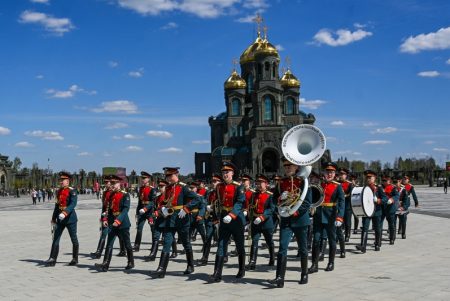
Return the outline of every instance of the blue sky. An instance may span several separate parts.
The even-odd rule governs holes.
[[[51,169],[75,171],[81,168],[100,171],[102,166],[123,166],[130,170],[160,171],[163,166],[180,165],[182,173],[194,172],[194,152],[209,152],[210,134],[207,118],[224,111],[223,83],[231,72],[233,59],[238,58],[255,37],[255,24],[251,21],[257,11],[261,13],[268,28],[268,41],[277,46],[284,66],[286,57],[290,58],[291,71],[301,80],[301,110],[315,115],[319,126],[328,138],[328,145],[334,157],[345,156],[351,159],[393,161],[397,156],[422,158],[431,155],[442,165],[450,157],[450,124],[448,116],[450,109],[450,0],[425,1],[405,0],[388,1],[312,0],[293,1],[237,0],[18,0],[0,2],[0,38],[1,42],[0,71],[0,154],[21,158],[25,167],[35,162],[45,168],[49,157]]]

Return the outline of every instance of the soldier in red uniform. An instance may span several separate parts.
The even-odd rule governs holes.
[[[79,243],[77,236],[77,216],[75,210],[77,203],[77,191],[73,188],[69,186],[71,177],[69,173],[65,172],[59,172],[60,184],[60,188],[57,193],[57,198],[51,220],[52,228],[54,228],[53,240],[49,259],[45,263],[46,266],[55,266],[59,251],[59,242],[64,229],[67,228],[71,239],[73,248],[72,261],[68,264],[72,266],[78,264]]]
[[[351,193],[353,188],[353,184],[347,178],[350,172],[347,168],[339,168],[339,181],[343,189],[345,197],[345,206],[344,221],[344,225],[345,239],[343,239],[342,234],[342,229],[337,229],[337,234],[340,246],[340,253],[341,253],[340,257],[345,259],[345,242],[349,241],[351,230],[351,220],[352,216],[351,201]]]
[[[107,236],[109,231],[109,228],[104,226],[102,220],[104,216],[106,216],[109,199],[112,193],[112,188],[110,180],[110,175],[106,175],[103,177],[105,186],[104,191],[102,195],[102,207],[100,216],[99,221],[100,219],[100,236],[97,249],[96,252],[94,252],[90,254],[92,258],[97,259],[101,258],[106,241]]]
[[[254,270],[256,266],[259,238],[263,235],[269,250],[269,266],[273,266],[275,261],[274,252],[273,232],[274,226],[272,217],[274,208],[272,197],[273,194],[268,190],[269,179],[261,174],[256,177],[257,192],[253,193],[248,208],[248,216],[250,233],[252,241],[249,263],[247,267],[248,270]]]
[[[395,185],[391,184],[391,176],[385,175],[382,179],[382,184],[383,188],[388,200],[384,205],[382,209],[382,216],[386,217],[388,222],[389,236],[390,245],[394,244],[396,236],[395,219],[395,214],[397,210],[398,206],[399,198],[399,193]],[[383,217],[381,220],[381,231],[383,228]],[[382,236],[382,231],[380,235]],[[382,237],[380,239],[382,242]],[[381,243],[380,241],[380,247]]]
[[[323,165],[324,173],[324,179],[321,185],[324,192],[324,199],[322,203],[316,210],[313,220],[313,226],[314,238],[312,252],[312,265],[309,270],[309,273],[313,273],[318,271],[318,264],[320,247],[319,246],[323,230],[325,229],[327,233],[329,244],[329,262],[325,270],[326,271],[334,271],[334,262],[336,250],[336,227],[341,227],[343,223],[345,201],[344,192],[340,183],[335,181],[337,166],[335,162],[327,162]]]
[[[406,226],[408,210],[411,202],[410,199],[413,198],[414,202],[416,208],[419,207],[419,204],[417,196],[415,192],[414,185],[410,184],[410,180],[409,176],[405,175],[406,176],[403,176],[402,184],[404,185],[405,195],[402,199],[402,207],[405,211],[405,214],[403,214],[400,220],[399,226],[399,230],[398,230],[402,235],[402,239],[406,239]]]
[[[202,185],[200,181],[195,181],[189,184],[189,189],[195,192],[200,200],[201,200],[199,208],[193,209],[190,214],[191,221],[190,228],[191,241],[196,241],[197,232],[201,237],[203,245],[205,244],[206,236],[204,221],[205,210],[206,204],[206,190],[203,183]]]
[[[130,204],[130,199],[129,195],[126,191],[121,189],[121,178],[115,175],[112,175],[110,180],[113,185],[113,192],[109,200],[107,208],[107,215],[103,219],[104,226],[109,228],[108,238],[103,263],[94,265],[102,272],[107,272],[110,265],[112,255],[113,247],[116,237],[122,238],[127,254],[127,265],[125,269],[130,269],[134,268],[134,262],[133,251],[130,239],[130,234],[129,230],[131,225],[128,215]]]
[[[137,229],[133,251],[139,252],[141,242],[142,238],[143,228],[147,221],[152,229],[153,218],[152,215],[154,209],[154,205],[156,197],[156,190],[150,184],[151,176],[148,172],[142,171],[141,176],[142,185],[139,190],[139,194],[138,205],[136,209],[136,219]]]

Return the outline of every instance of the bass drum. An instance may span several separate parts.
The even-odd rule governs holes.
[[[374,202],[374,195],[372,191],[367,185],[363,187],[353,187],[351,194],[351,205],[352,211],[355,216],[362,217],[370,217],[373,215],[375,207]]]

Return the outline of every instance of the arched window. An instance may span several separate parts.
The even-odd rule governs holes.
[[[272,106],[272,100],[269,95],[266,95],[264,99],[264,113],[263,120],[266,121],[270,121],[273,119]]]
[[[235,125],[231,125],[230,128],[230,137],[234,137],[238,136],[237,126]]]
[[[247,78],[247,93],[249,93],[253,92],[253,79],[254,79],[252,74],[250,73]]]
[[[241,115],[240,108],[240,100],[236,98],[234,98],[231,103],[231,116],[237,116]]]
[[[272,76],[273,78],[277,78],[276,73],[277,68],[277,64],[275,63],[273,63]]]
[[[295,102],[293,98],[289,97],[286,101],[285,114],[288,115],[293,115],[294,113],[294,108]]]

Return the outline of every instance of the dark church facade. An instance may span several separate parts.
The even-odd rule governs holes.
[[[312,124],[316,121],[314,115],[305,113],[300,110],[300,82],[288,68],[281,77],[279,72],[280,58],[278,51],[268,40],[266,35],[262,37],[259,29],[256,40],[240,55],[240,65],[241,75],[235,69],[224,83],[224,94],[226,111],[214,116],[209,117],[208,121],[211,129],[211,153],[195,153],[195,177],[209,179],[212,173],[220,171],[220,165],[223,160],[229,160],[236,164],[241,173],[247,173],[253,176],[259,173],[263,173],[269,176],[282,173],[281,159],[282,155],[281,146],[282,137],[289,128],[299,124]]]

